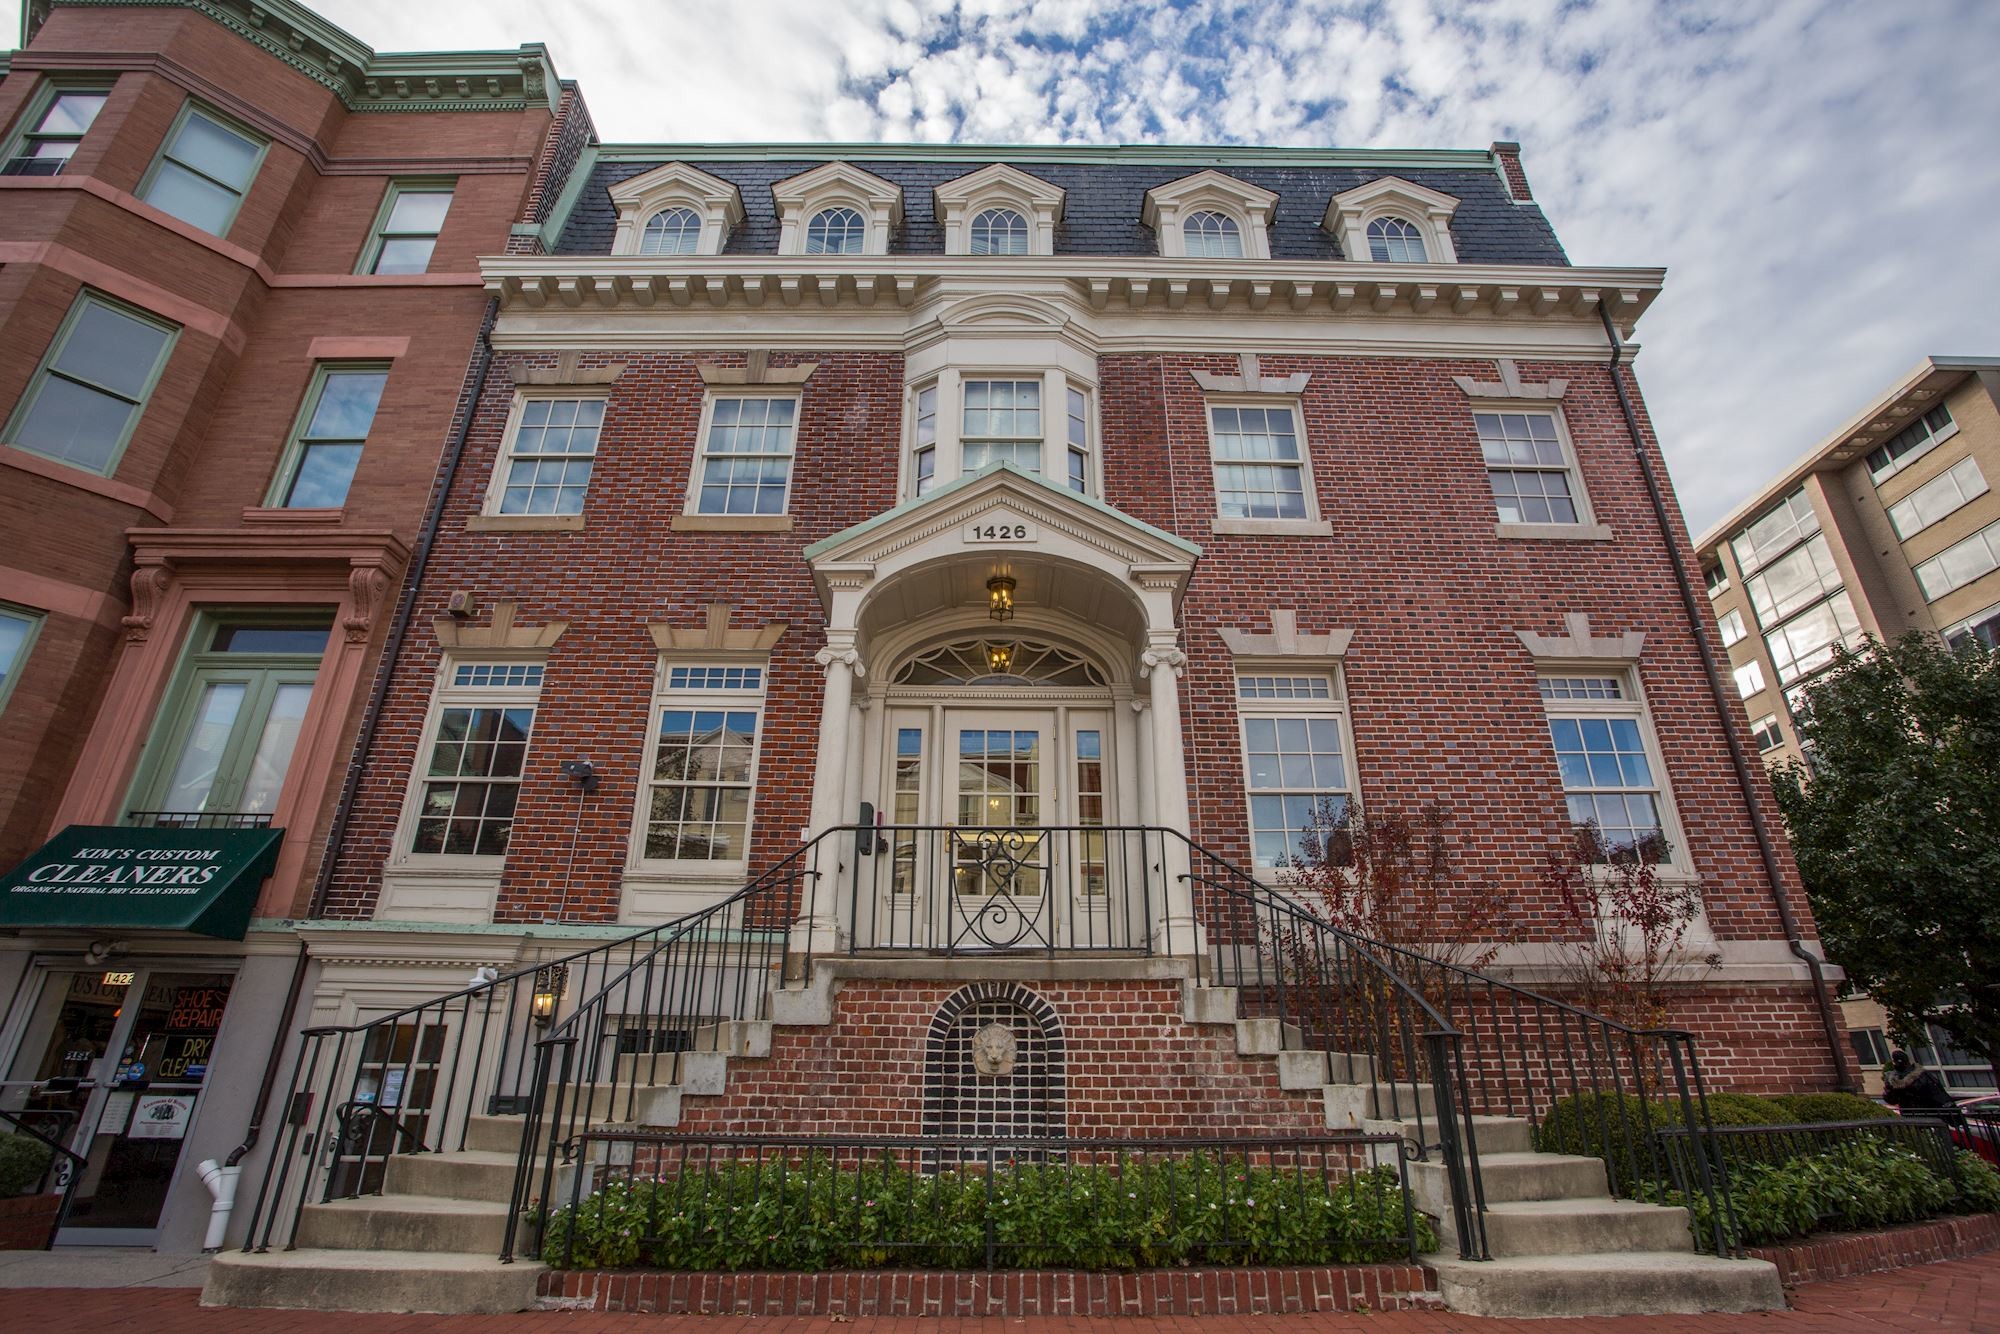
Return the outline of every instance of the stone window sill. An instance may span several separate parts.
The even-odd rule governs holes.
[[[1601,524],[1532,524],[1503,522],[1495,524],[1495,537],[1505,540],[1612,541],[1614,534],[1608,526]]]
[[[670,527],[676,531],[715,532],[785,532],[793,529],[793,518],[789,515],[727,515],[681,514],[673,517]]]
[[[585,528],[584,515],[498,515],[478,514],[467,518],[465,529],[472,532],[567,532],[580,531]]]
[[[1246,519],[1218,518],[1212,521],[1212,533],[1216,535],[1267,536],[1332,536],[1333,530],[1330,521],[1297,519]]]

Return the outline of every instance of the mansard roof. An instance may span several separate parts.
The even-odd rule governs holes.
[[[870,147],[744,146],[611,146],[588,153],[567,193],[568,211],[551,251],[557,254],[610,254],[617,214],[608,192],[614,185],[671,161],[684,160],[739,188],[747,217],[728,239],[726,254],[777,254],[780,223],[770,187],[838,159],[901,188],[905,214],[889,242],[889,254],[945,254],[944,231],[935,208],[935,191],[988,163],[1003,162],[1064,192],[1064,214],[1054,234],[1056,255],[1156,257],[1159,241],[1141,217],[1147,192],[1211,169],[1279,196],[1269,230],[1273,260],[1344,260],[1339,240],[1321,225],[1331,198],[1390,176],[1459,200],[1450,224],[1459,263],[1568,266],[1566,254],[1537,205],[1515,201],[1488,154],[1481,152],[1382,153],[1261,149]]]

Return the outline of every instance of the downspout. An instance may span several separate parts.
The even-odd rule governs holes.
[[[471,367],[470,391],[448,445],[443,471],[425,513],[394,621],[389,632],[343,782],[306,918],[320,917],[330,888],[339,848],[349,821],[364,763],[372,743],[389,686],[390,671],[399,655],[415,610],[419,587],[440,526],[443,510],[453,486],[471,424],[484,389],[493,354],[490,337],[498,312],[498,298],[489,298],[483,317]],[[308,962],[307,945],[302,940],[277,1030],[243,1142],[231,1151],[212,1181],[208,1163],[202,1164],[203,1177],[216,1199],[210,1229],[211,1249],[219,1245],[233,1199],[235,1179],[221,1174],[239,1172],[239,1164],[258,1144]]]
[[[1731,719],[1729,702],[1721,672],[1704,631],[1703,615],[1690,574],[1675,536],[1662,490],[1645,449],[1640,425],[1620,371],[1626,349],[1608,312],[1600,302],[1599,315],[1612,348],[1607,367],[1673,572],[1683,607],[1722,726],[1738,785],[1742,792],[1767,881],[1791,953],[1806,965],[1839,1086],[1850,1091],[1857,1090],[1828,993],[1822,960],[1806,947],[1783,887],[1782,871],[1775,844],[1760,806],[1748,755]]]

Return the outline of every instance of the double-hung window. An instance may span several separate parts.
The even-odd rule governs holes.
[[[1090,489],[1090,475],[1088,405],[1085,393],[1073,388],[1067,390],[1067,476],[1070,489],[1081,494],[1087,494]]]
[[[55,89],[42,109],[8,146],[4,164],[0,164],[0,174],[46,176],[59,174],[64,168],[106,102],[108,94],[103,90]]]
[[[1307,469],[1294,411],[1289,405],[1264,406],[1210,404],[1209,411],[1212,454],[1219,519],[1307,519],[1312,517],[1307,494]]]
[[[1778,715],[1774,713],[1761,717],[1752,724],[1752,737],[1761,752],[1766,752],[1784,744],[1784,736]]]
[[[4,710],[8,698],[24,664],[44,618],[40,613],[0,603],[0,710]]]
[[[642,818],[643,857],[651,861],[743,862],[747,854],[765,667],[739,663],[678,663],[665,665]]]
[[[918,390],[916,397],[914,416],[912,468],[914,494],[920,496],[930,491],[936,483],[937,465],[937,432],[938,388],[935,383]]]
[[[1744,620],[1740,610],[1732,608],[1729,612],[1720,617],[1718,621],[1722,642],[1725,647],[1731,647],[1745,638],[1747,633]]]
[[[1548,412],[1475,411],[1474,422],[1501,524],[1545,525],[1574,525],[1586,522],[1573,462],[1556,417]]]
[[[75,302],[21,400],[5,436],[7,444],[103,475],[111,475],[164,365],[178,329],[89,291]]]
[[[797,398],[724,395],[711,400],[707,430],[703,438],[697,487],[691,512],[706,515],[776,515],[784,513],[794,452],[798,402]]]
[[[1960,460],[1944,473],[1917,488],[1903,499],[1889,506],[1888,514],[1899,538],[1906,540],[1987,492],[1989,488],[1976,459],[1969,456]]]
[[[423,855],[501,857],[507,853],[544,668],[538,663],[514,661],[457,661],[449,664],[437,697],[418,793],[411,853]]]
[[[502,456],[491,503],[492,513],[510,516],[580,516],[594,464],[605,405],[603,397],[534,397],[521,401]]]
[[[142,200],[188,223],[219,236],[226,234],[262,160],[266,143],[227,123],[214,113],[190,104],[177,120],[139,193]]]
[[[1539,684],[1572,824],[1583,834],[1596,862],[1670,861],[1661,785],[1647,739],[1642,706],[1627,674],[1580,673],[1541,676]]]
[[[1733,669],[1734,680],[1741,698],[1747,700],[1765,689],[1766,683],[1760,663],[1756,659]]]
[[[1302,838],[1317,822],[1323,831],[1338,822],[1345,813],[1353,790],[1343,742],[1344,708],[1336,680],[1330,673],[1242,668],[1238,675],[1238,707],[1242,730],[1253,863],[1258,870],[1292,866],[1302,855]]]
[[[992,464],[1005,462],[1030,472],[1040,472],[1042,448],[1042,381],[1038,379],[1008,380],[984,379],[963,381],[962,454],[962,472],[969,474]]]
[[[453,196],[453,186],[449,183],[392,182],[359,267],[360,273],[380,275],[409,275],[425,273]]]
[[[343,505],[359,462],[388,374],[386,367],[327,365],[317,370],[270,497],[270,502],[284,508],[337,508]]]

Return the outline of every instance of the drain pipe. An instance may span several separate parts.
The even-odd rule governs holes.
[[[490,337],[499,309],[497,297],[489,299],[479,328],[465,406],[450,439],[442,472],[423,519],[402,595],[385,644],[338,799],[306,917],[315,918],[322,914],[330,888],[337,854],[349,822],[363,765],[373,740],[388,689],[390,670],[398,657],[414,614],[420,582],[438,533],[445,504],[453,486],[471,423],[484,389],[493,354]],[[210,1159],[197,1166],[214,1199],[205,1249],[219,1249],[229,1220],[241,1161],[257,1146],[301,991],[309,956],[306,944],[301,940],[288,991],[244,1141],[232,1150],[220,1167]]]
[[[1643,443],[1642,431],[1620,370],[1626,350],[1608,310],[1600,303],[1599,312],[1611,349],[1607,367],[1673,572],[1712,698],[1718,710],[1736,779],[1743,795],[1764,870],[1790,952],[1806,965],[1839,1086],[1847,1091],[1857,1091],[1827,989],[1822,960],[1806,947],[1783,887],[1782,870],[1775,844],[1760,806],[1747,752],[1733,725],[1721,671],[1704,632],[1703,615],[1690,574],[1675,536],[1662,490]]]

